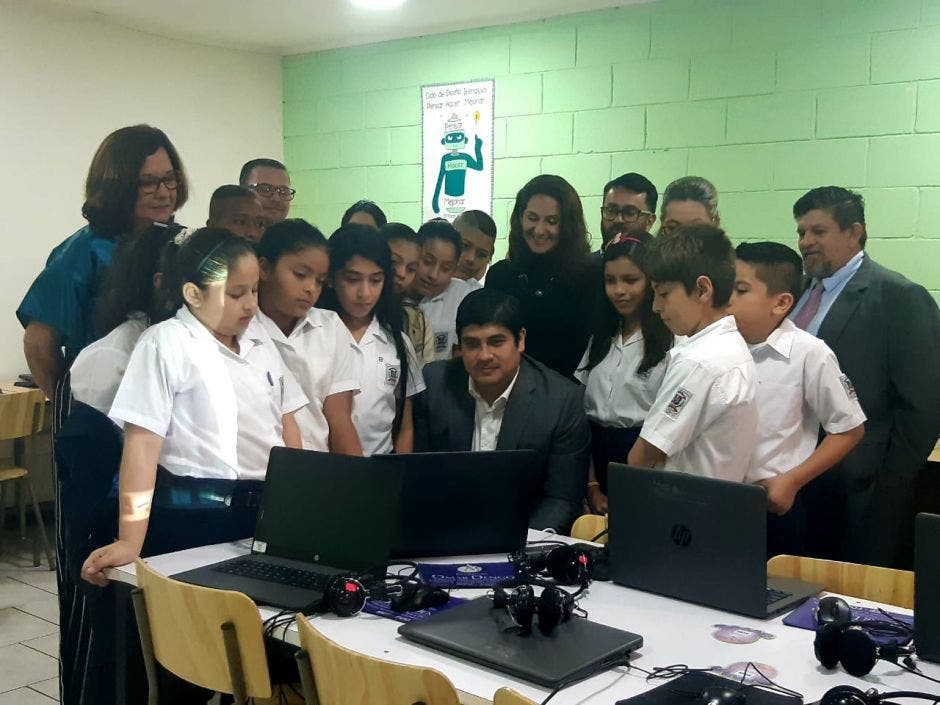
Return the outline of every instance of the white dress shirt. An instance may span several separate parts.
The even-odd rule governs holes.
[[[832,306],[848,282],[858,271],[861,266],[864,256],[864,251],[860,251],[849,260],[844,266],[828,277],[821,280],[824,287],[824,291],[821,297],[818,311],[807,326],[806,331],[817,336],[820,327]],[[821,281],[814,278],[789,315],[790,320],[795,318],[811,296],[812,290]]]
[[[758,429],[757,443],[747,481],[754,482],[786,473],[807,459],[816,449],[820,425],[829,433],[843,433],[862,425],[866,418],[860,406],[852,383],[842,371],[834,354],[823,341],[797,327],[788,318],[765,341],[750,347],[755,362],[758,381],[757,397]]]
[[[639,435],[668,456],[664,468],[710,477],[742,482],[749,468],[756,438],[756,369],[748,347],[738,331],[733,316],[728,315],[708,326],[672,349],[661,389]]]
[[[468,378],[468,387],[470,395],[475,399],[475,417],[473,438],[471,451],[496,451],[499,436],[506,406],[519,374],[518,369],[511,382],[500,396],[490,405],[476,390],[472,378]]]
[[[472,291],[481,288],[480,283],[475,280],[464,280],[454,277],[448,287],[439,295],[432,297],[425,297],[420,303],[420,308],[424,311],[434,336],[434,360],[446,360],[452,358],[452,347],[458,343],[456,332],[456,315],[457,309],[465,296]]]
[[[276,345],[286,365],[310,402],[295,414],[305,449],[328,452],[329,426],[323,412],[323,401],[330,395],[348,391],[359,392],[358,355],[354,341],[347,328],[335,312],[315,308],[311,308],[305,317],[299,320],[287,337],[272,319],[259,310],[257,317]]]
[[[149,322],[145,314],[137,312],[130,315],[127,320],[112,330],[109,334],[85,347],[74,360],[70,369],[70,387],[73,398],[94,408],[107,416],[122,380],[133,349],[143,332],[147,329]]]
[[[354,343],[360,355],[360,392],[354,399],[352,419],[358,433],[364,456],[391,452],[393,448],[392,428],[396,414],[401,364],[393,338],[379,323],[375,316],[358,344]],[[412,397],[425,389],[421,367],[410,339],[404,335],[404,343],[408,360],[408,374],[406,384],[406,397]]]
[[[587,363],[592,341],[588,342],[586,351],[574,375],[585,387],[584,398],[586,415],[593,421],[603,426],[615,428],[631,428],[642,425],[655,400],[665,374],[667,356],[656,366],[641,375],[637,373],[644,354],[644,341],[642,333],[638,328],[625,342],[619,332],[612,338],[607,355],[591,370],[582,369]]]

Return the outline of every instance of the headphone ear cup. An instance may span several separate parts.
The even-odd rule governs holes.
[[[869,705],[869,698],[865,692],[853,686],[845,685],[841,685],[830,689],[822,696],[819,705]]]
[[[536,613],[536,599],[531,587],[527,585],[522,585],[517,589],[515,593],[508,601],[508,605],[513,618],[520,627],[523,634],[530,634],[532,629],[533,619]]]
[[[842,627],[832,624],[824,624],[817,629],[814,641],[814,649],[815,655],[820,664],[826,669],[833,670],[839,662],[839,645],[843,631]]]
[[[509,603],[509,598],[511,593],[507,591],[507,588],[502,585],[498,585],[494,587],[493,598],[494,608],[506,608]]]
[[[545,635],[551,634],[558,624],[565,620],[565,595],[560,589],[551,586],[543,589],[542,593],[539,595],[537,607],[539,630]]]
[[[417,596],[415,609],[425,609],[441,607],[449,602],[450,596],[444,589],[438,588],[420,590]]]
[[[834,624],[841,627],[848,627],[852,619],[851,609],[846,601],[841,598],[834,596],[828,596],[821,599],[818,604],[816,610],[817,619],[820,624]]]
[[[869,633],[860,627],[850,627],[843,632],[839,641],[838,648],[839,660],[845,670],[851,675],[861,677],[871,672],[878,658],[878,648],[877,644]]]
[[[366,592],[363,586],[358,580],[343,576],[336,576],[329,581],[324,592],[322,612],[332,612],[340,617],[349,617],[358,613],[363,609],[366,599]]]
[[[590,570],[592,563],[591,555],[580,547],[567,545],[555,548],[548,555],[546,561],[546,569],[550,577],[560,584],[567,585],[576,585],[590,579]]]

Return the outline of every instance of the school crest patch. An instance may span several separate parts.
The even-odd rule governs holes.
[[[435,332],[434,337],[434,348],[436,353],[445,352],[447,349],[449,336],[447,332]]]
[[[397,385],[399,378],[399,367],[390,363],[386,363],[385,374],[385,383],[389,386],[393,386]]]
[[[840,377],[840,381],[848,396],[852,400],[857,400],[857,394],[854,385],[848,376],[843,373]]]
[[[679,387],[665,409],[666,415],[672,418],[677,418],[683,409],[692,397],[692,393],[687,389]]]

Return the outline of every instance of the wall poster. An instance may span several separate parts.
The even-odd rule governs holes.
[[[481,210],[492,215],[493,165],[494,80],[490,79],[459,83],[422,86],[422,223],[436,216],[452,221],[465,210]]]

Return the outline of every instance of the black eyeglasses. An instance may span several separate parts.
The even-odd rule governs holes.
[[[148,195],[155,193],[159,188],[162,183],[169,191],[173,191],[177,189],[179,184],[179,174],[176,170],[170,173],[161,178],[153,177],[147,177],[138,180],[138,187],[141,194]]]
[[[636,220],[640,215],[649,216],[653,215],[653,212],[642,210],[632,205],[628,205],[622,208],[612,204],[609,204],[600,208],[603,217],[608,220],[615,220],[619,214],[627,222]]]
[[[272,184],[264,183],[252,183],[247,186],[253,189],[263,196],[270,197],[276,195],[283,199],[292,200],[296,194],[296,190],[292,188],[283,186],[276,186]]]

